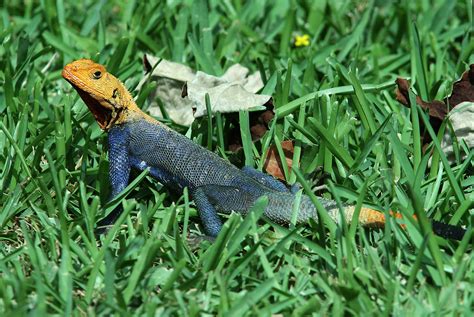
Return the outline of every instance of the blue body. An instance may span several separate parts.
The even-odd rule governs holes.
[[[259,197],[265,195],[269,196],[269,202],[264,214],[278,223],[288,223],[291,217],[294,194],[282,183],[270,176],[262,173],[252,168],[246,167],[241,170],[215,154],[196,144],[184,136],[162,125],[149,122],[145,120],[141,120],[114,126],[109,132],[109,145],[110,179],[112,186],[112,195],[116,197],[128,184],[131,167],[140,170],[150,167],[150,174],[166,186],[180,191],[187,186],[195,203],[207,234],[215,237],[223,226],[216,211],[227,213],[233,211],[245,214]],[[303,196],[298,217],[298,222],[306,221],[310,218],[316,218],[316,210],[307,196]],[[121,212],[120,207],[101,221],[100,225],[108,225],[114,222]]]

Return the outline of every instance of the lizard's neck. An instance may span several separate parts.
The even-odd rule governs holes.
[[[137,105],[127,90],[127,98],[125,98],[124,103],[123,109],[119,116],[114,124],[118,125],[135,122],[141,120],[145,120],[155,124],[160,124],[158,121],[141,110]]]
[[[110,128],[114,125],[120,125],[135,122],[140,120],[144,120],[158,124],[160,123],[141,110],[134,101],[132,96],[125,86],[116,78],[117,83],[115,83],[121,97],[121,107],[115,107],[116,111],[117,119],[107,128]]]

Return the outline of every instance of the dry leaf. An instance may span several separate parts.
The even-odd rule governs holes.
[[[446,130],[441,143],[442,150],[446,155],[449,161],[453,163],[455,159],[453,144],[450,127],[460,145],[464,141],[470,150],[474,148],[474,102],[464,102],[460,104],[448,114],[448,120],[450,121],[450,125]],[[466,158],[466,153],[463,153],[461,159]]]
[[[261,111],[253,111],[249,113],[249,122],[251,135],[254,142],[262,138],[268,129],[268,125],[274,116],[274,112],[270,109],[273,109],[273,104],[270,102],[264,105],[267,107],[267,110]],[[234,128],[230,130],[227,136],[228,148],[231,152],[236,152],[242,148],[241,136],[239,122],[239,117],[235,115],[228,115],[227,120],[233,124]]]
[[[235,112],[261,106],[268,102],[271,96],[255,94],[263,87],[263,82],[258,72],[248,76],[249,70],[238,64],[231,66],[222,77],[212,76],[200,71],[196,73],[190,68],[184,65],[165,60],[161,60],[152,73],[149,79],[150,72],[159,59],[150,55],[144,55],[144,61],[145,75],[138,86],[138,90],[147,80],[155,80],[158,85],[156,90],[151,93],[149,97],[151,103],[150,112],[153,116],[163,117],[160,108],[155,101],[158,96],[163,102],[165,111],[174,122],[184,125],[189,125],[193,122],[194,118],[207,114],[205,95],[209,94],[212,111],[224,113]]]
[[[269,174],[281,180],[285,180],[285,178],[281,160],[275,145],[272,145],[269,149],[266,158],[264,166],[265,171]],[[293,141],[289,140],[280,142],[285,155],[285,159],[290,172],[292,165],[292,161],[294,150]]]
[[[446,116],[447,112],[447,107],[443,102],[435,100],[430,102],[426,102],[422,100],[419,96],[416,96],[416,103],[421,106],[425,110],[429,110],[430,117],[436,118],[442,121]],[[410,85],[408,81],[401,78],[397,78],[396,82],[397,86],[396,95],[396,99],[401,103],[406,106],[410,106],[409,99],[409,93]]]
[[[449,105],[452,109],[459,104],[466,101],[474,102],[474,64],[471,64],[469,70],[463,73],[461,79],[453,84],[453,88],[451,96],[448,99]]]
[[[272,97],[267,95],[259,95],[246,90],[243,84],[244,79],[236,80],[229,82],[224,79],[227,73],[220,78],[198,71],[195,77],[192,81],[187,83],[187,98],[193,102],[193,107],[195,110],[194,117],[204,116],[207,112],[205,99],[205,95],[208,94],[213,113],[218,112],[224,113],[233,112],[237,112],[241,110],[247,110],[259,106],[263,106]]]
[[[452,94],[447,98],[443,101],[445,102],[436,100],[429,102],[424,101],[418,96],[416,96],[416,102],[424,109],[429,111],[429,116],[443,120],[449,111],[448,106],[452,109],[462,102],[469,101],[474,103],[474,64],[470,64],[470,69],[463,73],[461,79],[453,84]],[[396,94],[396,99],[405,106],[409,106],[409,96],[408,92],[410,88],[410,84],[407,80],[400,78],[396,80],[397,87]]]
[[[423,100],[418,96],[416,96],[416,103],[422,107],[422,109],[428,110],[430,118],[430,123],[435,131],[436,133],[441,125],[441,124],[448,114],[449,110],[455,108],[460,103],[466,101],[474,102],[474,64],[470,65],[470,69],[463,73],[461,79],[453,84],[452,94],[447,98],[443,101],[445,102],[436,100],[429,102]],[[410,85],[408,81],[399,77],[396,81],[397,86],[396,95],[396,99],[405,106],[409,106],[409,93]],[[424,131],[421,137],[422,143],[426,146],[431,141],[431,137]],[[423,121],[420,120],[420,126],[424,129]],[[472,125],[474,123],[468,123]]]
[[[143,58],[145,73],[137,88],[140,89],[145,82],[149,80],[157,82],[157,88],[151,92],[148,98],[151,104],[149,110],[151,115],[158,117],[163,117],[161,110],[156,101],[157,96],[163,101],[166,112],[173,121],[182,125],[189,125],[194,121],[193,110],[193,105],[192,101],[181,97],[182,89],[186,82],[192,80],[195,75],[191,68],[184,65],[160,59],[151,55],[145,54]],[[159,62],[151,74],[148,72]]]

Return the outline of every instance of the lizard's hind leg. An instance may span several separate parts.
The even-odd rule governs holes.
[[[274,190],[281,192],[289,192],[289,190],[286,186],[286,185],[281,182],[270,175],[264,173],[253,168],[249,166],[244,166],[241,170],[247,175],[249,176],[263,185],[264,185]]]
[[[291,184],[290,191],[292,194],[296,194],[301,188],[302,190],[302,186],[298,183],[294,183],[292,186]]]
[[[191,195],[196,205],[200,217],[205,230],[206,234],[212,237],[216,237],[220,231],[222,227],[222,223],[219,217],[215,208],[211,203],[206,195],[205,191],[199,187],[191,191]]]

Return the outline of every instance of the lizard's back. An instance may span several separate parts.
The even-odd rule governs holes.
[[[245,177],[238,168],[231,164],[214,153],[205,149],[191,140],[175,131],[159,124],[155,124],[144,120],[140,120],[127,126],[130,134],[130,139],[129,148],[131,155],[145,162],[149,165],[173,175],[180,188],[185,186],[195,188],[207,185],[231,186],[240,178]],[[253,179],[246,179],[244,180],[252,183]]]
[[[206,150],[189,139],[175,131],[161,125],[143,120],[128,125],[130,136],[129,150],[131,155],[144,162],[149,166],[156,168],[170,176],[170,180],[160,179],[169,185],[181,188],[188,187],[192,190],[196,188],[203,188],[210,199],[217,209],[223,212],[235,211],[243,214],[247,213],[249,209],[258,198],[264,195],[269,196],[269,202],[265,212],[266,216],[279,223],[287,223],[290,218],[295,195],[289,192],[277,191],[257,181],[214,153]],[[298,218],[298,222],[303,222],[316,217],[315,209],[308,196],[303,195]]]

